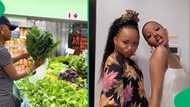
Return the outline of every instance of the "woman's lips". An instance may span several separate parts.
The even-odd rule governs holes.
[[[168,43],[168,41],[166,40],[161,39],[158,41],[158,45],[167,45]]]
[[[164,40],[160,39],[158,42],[159,45],[164,43]]]

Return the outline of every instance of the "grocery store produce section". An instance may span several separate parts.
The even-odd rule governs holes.
[[[42,31],[36,27],[31,27],[33,28],[26,29],[24,34],[23,28],[21,31],[22,36],[17,37],[13,37],[11,40],[6,43],[6,46],[13,57],[23,53],[27,52],[32,56],[26,59],[22,59],[14,63],[17,71],[24,72],[29,71],[34,61],[40,58],[46,59],[46,63],[41,66],[43,69],[38,69],[32,73],[28,76],[15,82],[19,90],[17,93],[20,100],[21,98],[23,107],[86,107],[87,105],[88,90],[87,75],[87,67],[86,56],[82,55],[82,53],[79,55],[67,55],[57,56],[51,55],[56,48],[56,47],[60,43],[53,41],[52,34],[46,31]],[[39,76],[41,78],[35,78]]]
[[[88,90],[87,86],[86,67],[84,58],[81,56],[71,55],[69,56],[60,56],[49,60],[48,66],[46,70],[45,71],[45,75],[43,79],[36,80],[35,82],[32,80],[32,76],[25,78],[21,80],[17,81],[17,86],[19,87],[21,94],[22,98],[26,95],[32,107],[86,107],[87,103]]]

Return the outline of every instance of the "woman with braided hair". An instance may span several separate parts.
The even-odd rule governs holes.
[[[102,62],[100,80],[102,83],[102,89],[100,97],[99,106],[100,107],[148,107],[148,102],[145,96],[144,82],[143,75],[141,71],[138,66],[131,58],[135,53],[137,48],[138,48],[140,36],[139,37],[138,21],[139,21],[138,17],[138,13],[132,10],[126,10],[126,13],[124,14],[113,22],[109,30],[108,37]]]

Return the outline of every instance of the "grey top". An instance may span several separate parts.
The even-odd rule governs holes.
[[[0,104],[2,106],[1,104],[4,103],[6,103],[8,100],[10,105],[12,98],[12,92],[13,80],[8,76],[3,67],[7,65],[7,64],[11,64],[12,62],[11,56],[7,49],[3,46],[0,46]]]

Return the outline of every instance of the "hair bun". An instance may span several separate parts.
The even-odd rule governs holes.
[[[127,21],[132,20],[136,22],[137,24],[139,22],[139,18],[138,17],[139,13],[133,10],[126,9],[126,13],[124,14],[122,14],[121,18],[123,21]]]

